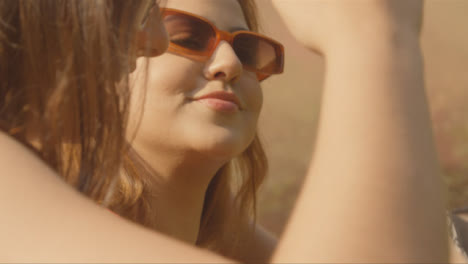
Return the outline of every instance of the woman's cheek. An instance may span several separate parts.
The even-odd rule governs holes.
[[[249,106],[249,110],[259,115],[260,112],[263,104],[263,92],[258,81],[255,79],[256,80],[251,80],[243,87],[246,87],[245,90],[247,101]]]

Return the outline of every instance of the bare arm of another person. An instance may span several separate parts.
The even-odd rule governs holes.
[[[194,263],[192,262],[215,263],[227,262],[228,260],[207,251],[198,249],[144,228],[123,219],[100,207],[68,186],[50,169],[32,153],[20,144],[0,131],[0,175],[2,183],[0,187],[0,209],[2,213],[0,220],[0,262],[25,262],[44,263],[59,262],[63,263],[78,262],[102,262],[111,263],[122,262],[126,263],[173,262]]]
[[[444,192],[434,145],[428,105],[423,80],[423,63],[419,40],[422,12],[422,1],[364,0],[349,1],[315,0],[272,0],[294,35],[309,49],[318,51],[324,55],[326,64],[326,73],[317,144],[307,177],[294,212],[274,257],[274,262],[320,262],[347,263],[351,262],[420,263],[448,263],[447,234],[443,200]]]

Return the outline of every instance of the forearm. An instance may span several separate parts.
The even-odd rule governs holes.
[[[41,161],[28,150],[0,131],[0,176],[2,180],[0,187],[0,208],[3,213],[0,219],[0,263],[20,262],[27,263],[63,263],[67,262],[84,263],[157,263],[179,262],[218,263],[235,262],[202,250],[149,230],[121,218],[100,207],[65,184]]]
[[[422,62],[418,40],[410,37],[389,34],[390,38],[378,38],[368,41],[347,42],[345,46],[335,46],[326,56],[326,76],[318,138],[313,161],[297,205],[276,255],[275,261],[328,262],[447,262],[447,250],[442,186],[432,137],[431,126],[423,81]]]

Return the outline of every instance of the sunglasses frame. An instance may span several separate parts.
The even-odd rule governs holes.
[[[203,17],[187,12],[175,9],[165,8],[160,8],[160,11],[163,21],[165,17],[172,15],[181,15],[190,17],[201,21],[208,24],[211,27],[215,34],[215,38],[209,43],[209,49],[202,51],[198,51],[186,48],[171,42],[169,42],[168,52],[180,55],[197,61],[204,62],[208,60],[216,49],[221,41],[227,41],[233,48],[233,42],[237,36],[245,34],[259,38],[271,44],[271,45],[275,50],[276,60],[259,70],[249,66],[243,65],[246,70],[256,73],[258,81],[262,81],[274,74],[279,74],[284,72],[284,46],[280,43],[268,37],[258,33],[249,31],[237,31],[233,33],[218,29],[212,22]]]

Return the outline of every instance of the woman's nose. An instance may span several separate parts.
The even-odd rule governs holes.
[[[229,43],[225,41],[221,41],[213,53],[210,59],[206,63],[204,74],[206,79],[213,80],[222,80],[226,82],[234,82],[241,76],[243,69],[242,64],[232,47]]]

